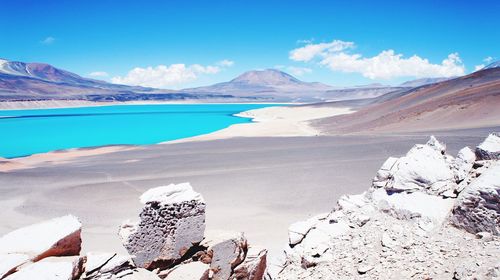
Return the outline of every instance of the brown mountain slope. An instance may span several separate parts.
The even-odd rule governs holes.
[[[466,76],[427,86],[421,87],[394,95],[382,97],[372,105],[365,107],[353,114],[323,119],[313,122],[315,126],[325,133],[332,134],[343,133],[405,132],[480,127],[495,126],[500,125],[500,68],[495,68],[476,72]]]

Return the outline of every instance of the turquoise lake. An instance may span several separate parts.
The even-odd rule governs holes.
[[[20,110],[0,110],[0,157],[9,158],[19,157],[56,150],[109,145],[139,145],[152,144],[204,134],[219,130],[234,124],[251,122],[251,119],[232,116],[237,113],[248,110],[272,106],[278,106],[276,104],[169,104],[167,105],[129,105],[52,109]]]

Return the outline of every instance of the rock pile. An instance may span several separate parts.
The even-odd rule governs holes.
[[[289,246],[285,249],[281,271],[276,274],[275,279],[500,279],[500,192],[500,136],[492,133],[474,152],[467,147],[461,150],[456,158],[446,153],[446,147],[433,137],[424,145],[415,145],[404,157],[387,159],[377,173],[369,190],[361,194],[341,197],[333,211],[291,225],[289,229]]]
[[[220,280],[237,279],[260,280],[265,277],[267,250],[249,246],[242,232],[205,232],[205,203],[201,195],[193,190],[189,183],[152,188],[139,197],[144,206],[139,216],[140,220],[134,223],[126,222],[120,228],[119,234],[130,255],[119,255],[115,253],[104,253],[90,252],[85,255],[80,255],[81,243],[81,224],[75,216],[66,216],[16,230],[0,238],[0,279],[83,279],[87,280],[100,279],[141,279],[145,280],[162,279],[187,279]]]

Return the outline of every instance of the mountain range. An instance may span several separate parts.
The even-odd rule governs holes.
[[[0,101],[64,100],[79,100],[103,102],[112,101],[153,100],[196,100],[224,102],[244,101],[293,102],[314,102],[374,98],[392,92],[405,90],[446,80],[448,78],[429,78],[410,81],[397,86],[388,86],[377,84],[347,88],[340,88],[316,82],[304,82],[284,72],[274,69],[249,71],[229,81],[208,86],[178,90],[169,90],[144,87],[113,84],[103,81],[81,77],[74,73],[43,63],[25,63],[0,59]]]

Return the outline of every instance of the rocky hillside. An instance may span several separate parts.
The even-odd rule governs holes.
[[[187,183],[153,188],[142,194],[139,201],[143,204],[138,221],[126,221],[120,226],[119,235],[128,254],[123,255],[112,252],[89,252],[81,255],[82,240],[81,233],[82,225],[76,217],[69,215],[15,230],[0,238],[0,279],[159,279],[178,280],[183,279],[216,280],[243,279],[253,280],[270,279],[500,279],[500,273],[500,168],[500,134],[492,134],[473,151],[467,147],[461,149],[456,157],[447,154],[445,145],[433,137],[424,145],[416,145],[402,158],[388,158],[377,173],[367,191],[361,194],[342,196],[332,211],[291,225],[289,229],[289,242],[277,271],[268,269],[266,249],[250,245],[242,233],[222,231],[205,231],[205,200]]]
[[[478,71],[466,76],[408,90],[391,92],[371,100],[369,105],[352,114],[318,120],[312,124],[325,133],[335,134],[340,133],[364,133],[428,131],[483,127],[492,127],[500,125],[500,111],[498,107],[500,103],[500,67]]]

